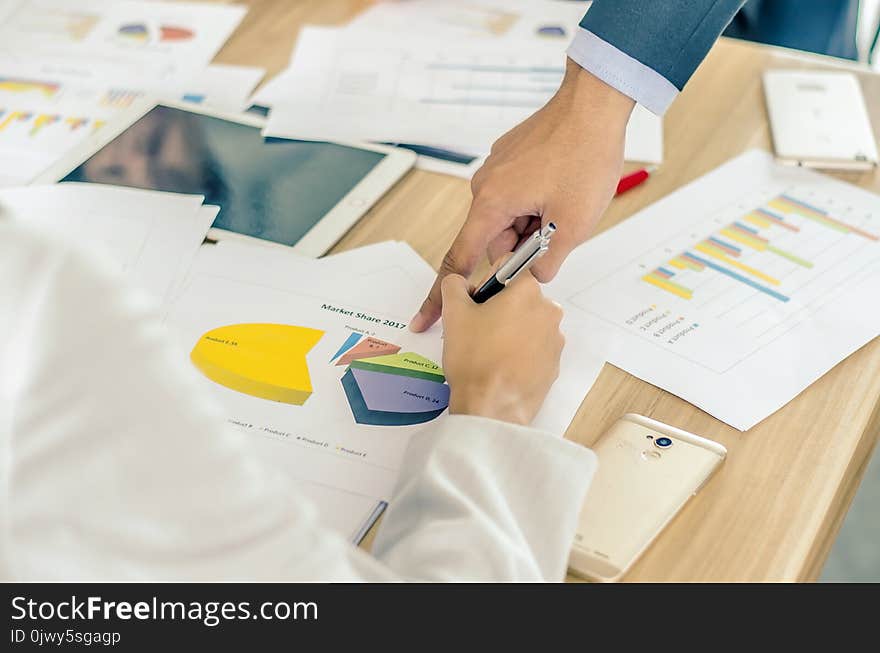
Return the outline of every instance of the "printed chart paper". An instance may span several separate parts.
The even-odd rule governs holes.
[[[30,0],[17,3],[0,24],[0,59],[13,64],[39,63],[73,74],[85,81],[93,81],[131,86],[132,79],[160,81],[178,78],[203,67],[210,61],[245,15],[246,8],[233,5],[175,2],[150,2],[139,0]],[[96,65],[101,69],[98,78],[93,71]]]
[[[565,306],[571,320],[580,322],[583,334],[611,333],[607,353],[609,362],[692,403],[743,431],[772,414],[841,360],[880,333],[880,308],[875,300],[880,292],[880,197],[814,172],[776,165],[769,154],[751,150],[576,249],[547,291]]]
[[[390,496],[408,438],[418,425],[440,417],[446,407],[441,390],[428,392],[419,377],[388,374],[386,370],[372,373],[389,379],[357,378],[354,388],[345,376],[351,372],[351,365],[336,365],[337,352],[351,342],[353,333],[378,346],[360,348],[350,360],[368,361],[391,350],[412,353],[436,366],[442,352],[438,336],[411,334],[400,317],[389,317],[366,306],[346,305],[326,297],[308,296],[304,280],[265,280],[260,284],[246,283],[225,277],[213,277],[196,273],[167,318],[206,384],[227,412],[230,425],[254,437],[258,447],[272,450],[296,479],[331,485],[343,490],[387,501]],[[292,370],[277,365],[278,351],[287,351]]]
[[[398,35],[388,40],[376,40],[375,34],[329,28],[306,28],[300,34],[291,67],[270,88],[257,94],[256,100],[273,107],[264,133],[268,136],[315,140],[366,140],[431,146],[479,156],[487,154],[496,139],[544,105],[558,88],[564,74],[564,57],[557,44],[531,40],[513,43],[481,40],[456,47],[452,53],[445,39],[406,38]],[[625,157],[630,160],[656,162],[662,159],[662,119],[637,106],[628,125]]]

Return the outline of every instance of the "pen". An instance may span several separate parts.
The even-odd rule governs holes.
[[[518,247],[511,256],[472,296],[473,300],[479,304],[483,303],[506,287],[519,273],[530,268],[533,263],[548,251],[551,237],[556,230],[555,224],[550,222],[545,226],[538,230]]]
[[[616,191],[616,195],[619,195],[639,185],[649,178],[650,174],[656,170],[656,166],[651,166],[646,168],[640,169],[626,175],[620,178]]]

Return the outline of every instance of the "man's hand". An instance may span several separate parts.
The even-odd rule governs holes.
[[[570,251],[587,239],[613,196],[622,168],[625,130],[634,102],[569,60],[564,83],[547,105],[498,140],[485,163],[472,180],[473,199],[466,221],[445,257],[434,285],[419,312],[411,321],[412,331],[425,331],[440,317],[442,306],[441,281],[447,275],[454,272],[468,278],[485,252],[493,263],[546,222],[554,221],[558,228],[549,252],[530,269],[542,283],[552,279]]]
[[[442,280],[444,337],[443,368],[450,387],[449,413],[476,415],[524,425],[529,424],[537,413],[558,374],[560,358],[564,340],[559,328],[562,312],[560,307],[543,296],[538,283],[531,275],[522,275],[509,284],[507,288],[484,304],[475,304],[471,298],[466,280],[459,275],[449,274]]]

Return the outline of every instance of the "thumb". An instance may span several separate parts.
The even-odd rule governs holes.
[[[444,277],[441,282],[441,289],[443,306],[442,310],[444,318],[448,320],[450,316],[458,314],[461,309],[473,304],[470,293],[470,288],[466,279],[458,274],[453,273]]]
[[[555,221],[557,229],[553,236],[552,242],[545,255],[536,261],[531,270],[534,277],[541,283],[547,283],[555,277],[566,258],[582,241],[577,234],[572,233],[570,226],[574,222]]]
[[[489,239],[497,235],[486,229],[487,221],[476,205],[472,204],[469,214],[459,233],[443,260],[437,277],[427,297],[416,315],[410,322],[410,329],[416,332],[423,332],[438,320],[442,312],[443,300],[441,287],[443,278],[451,274],[470,275],[485,251]]]

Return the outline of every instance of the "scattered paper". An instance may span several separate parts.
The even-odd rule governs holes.
[[[564,73],[565,60],[557,44],[531,40],[520,42],[483,40],[464,43],[451,50],[446,40],[397,36],[391,41],[376,38],[374,33],[342,29],[312,27],[301,30],[291,68],[256,98],[272,106],[264,135],[305,140],[363,140],[426,145],[477,156],[486,155],[497,138],[543,106],[558,88]],[[637,105],[628,126],[625,157],[630,160],[657,162],[662,159],[662,120]]]
[[[566,48],[577,26],[592,3],[567,0],[409,0],[395,3],[378,3],[360,13],[347,26],[362,30],[394,31],[400,34],[417,32],[461,40],[478,38],[501,39],[520,39],[529,38],[560,41]]]
[[[205,106],[222,111],[233,113],[243,112],[249,105],[250,95],[265,74],[265,68],[219,64],[211,64],[191,77],[186,82],[174,85],[167,90],[155,89],[154,93],[174,99]]]
[[[263,69],[207,64],[244,15],[244,8],[228,5],[141,2],[132,0],[87,0],[76,4],[54,0],[33,0],[11,3],[0,26],[0,187],[30,183],[60,158],[96,134],[140,98],[148,96],[160,99],[185,100],[233,112],[243,111],[249,94],[263,76]]]
[[[36,59],[49,70],[64,71],[86,82],[120,85],[124,88],[139,87],[142,79],[154,82],[183,79],[208,64],[245,15],[247,8],[226,4],[148,2],[141,0],[38,0],[13,0],[15,7],[5,16],[0,28],[0,59],[11,64],[27,64]]]

